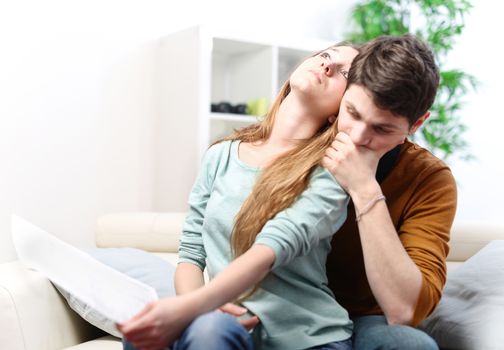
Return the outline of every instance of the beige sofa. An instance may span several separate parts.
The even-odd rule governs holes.
[[[39,273],[25,268],[19,261],[0,264],[0,348],[11,350],[54,350],[58,349],[89,350],[95,349],[108,350],[121,350],[121,342],[116,338],[105,335],[79,317],[68,307],[66,302],[47,279]],[[185,213],[122,213],[103,216],[97,222],[96,241],[97,247],[135,247],[149,251],[175,263],[177,257],[178,239]],[[478,251],[491,240],[504,239],[504,231],[502,227],[473,223],[456,223],[453,230],[448,266],[449,272]]]

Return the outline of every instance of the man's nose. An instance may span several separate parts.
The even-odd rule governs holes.
[[[351,130],[350,137],[353,143],[357,146],[365,146],[369,144],[371,140],[371,135],[367,128],[363,126],[356,126]]]

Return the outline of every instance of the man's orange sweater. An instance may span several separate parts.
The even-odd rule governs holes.
[[[424,149],[406,140],[402,147],[396,163],[380,185],[385,196],[390,215],[399,237],[408,254],[419,268],[423,277],[422,287],[415,310],[412,325],[416,326],[431,313],[439,301],[446,278],[446,260],[450,231],[456,209],[456,184],[449,168],[440,160]],[[334,293],[337,301],[347,309],[351,316],[383,314],[372,293],[366,277],[359,232],[356,224],[354,207],[350,203],[347,220],[343,226],[335,235],[332,242],[333,249],[327,260],[327,271],[330,287]]]

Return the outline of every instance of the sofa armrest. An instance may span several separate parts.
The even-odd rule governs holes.
[[[41,273],[28,269],[18,261],[0,264],[0,344],[1,349],[18,350],[45,350],[62,349],[97,337],[103,334],[100,331],[86,322],[70,309],[65,301],[49,281]]]
[[[105,248],[112,247],[132,247],[152,252],[157,252],[178,253],[179,241],[186,213],[180,212],[167,213],[139,212],[131,213],[117,213],[105,215],[98,219],[95,238],[97,247]]]

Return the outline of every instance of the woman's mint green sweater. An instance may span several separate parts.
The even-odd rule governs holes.
[[[319,166],[312,174],[309,185],[291,207],[278,213],[266,223],[256,239],[255,244],[263,244],[272,248],[276,257],[272,270],[262,282],[260,288],[244,305],[262,321],[254,330],[253,336],[256,349],[276,349],[281,350],[304,349],[323,344],[347,339],[351,336],[352,324],[346,311],[337,303],[328,287],[325,266],[326,258],[331,248],[330,242],[333,235],[345,221],[348,196],[327,170]],[[245,200],[250,194],[260,170],[244,163],[238,157],[238,141],[226,141],[212,146],[206,153],[200,171],[189,198],[189,212],[184,225],[179,250],[179,261],[195,264],[203,270],[207,268],[211,279],[224,270],[231,261],[230,239],[235,217]]]

